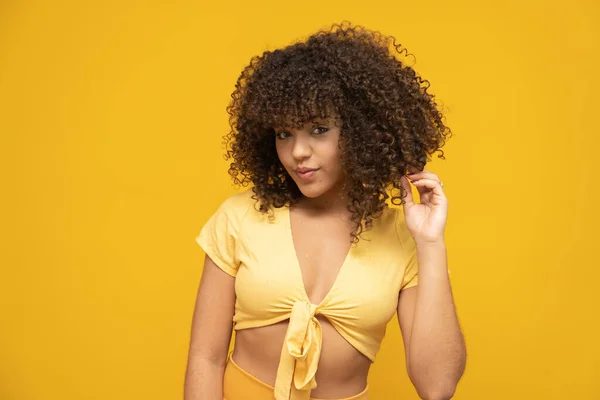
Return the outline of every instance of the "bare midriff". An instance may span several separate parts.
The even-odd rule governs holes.
[[[318,386],[311,393],[311,397],[320,398],[339,398],[350,397],[362,392],[366,386],[371,361],[346,341],[335,329],[323,315],[317,315],[322,329],[323,346],[315,378]],[[232,358],[237,365],[268,385],[274,386],[283,345],[288,325],[288,320],[279,323],[267,326],[236,331],[235,346]]]

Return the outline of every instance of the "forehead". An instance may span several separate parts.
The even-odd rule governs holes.
[[[332,126],[341,122],[338,116],[332,115],[318,116],[320,115],[313,115],[311,116],[302,118],[293,116],[285,116],[276,118],[273,124],[273,127],[278,128],[292,128],[299,129],[317,124]]]
[[[279,127],[294,128],[299,129],[309,124],[317,123],[328,124],[332,124],[335,120],[340,119],[336,108],[331,105],[324,105],[312,104],[299,107],[292,105],[273,110],[274,111],[269,118],[270,122],[269,125]]]
[[[311,126],[315,124],[326,124],[328,125],[334,122],[333,118],[323,118],[318,117],[308,120],[304,120],[284,119],[276,123],[274,127],[289,128],[295,128],[299,129],[307,126]]]

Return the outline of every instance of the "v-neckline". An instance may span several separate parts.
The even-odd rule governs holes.
[[[350,262],[355,244],[351,244],[349,249],[342,263],[337,272],[337,274],[329,290],[320,302],[316,304],[311,301],[305,286],[302,270],[294,242],[293,234],[291,224],[291,214],[289,206],[284,206],[285,211],[284,214],[285,218],[286,234],[287,235],[286,240],[291,250],[291,257],[294,264],[294,269],[297,273],[299,278],[302,294],[306,301],[318,308],[324,305],[328,301],[337,285],[340,280],[340,278],[346,268],[346,265]]]

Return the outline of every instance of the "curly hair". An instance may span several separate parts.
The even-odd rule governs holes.
[[[440,150],[439,158],[445,159],[442,147],[451,132],[444,124],[433,95],[427,92],[429,81],[421,79],[413,69],[396,58],[396,54],[407,53],[393,37],[344,21],[313,34],[303,41],[253,57],[239,76],[227,110],[231,131],[223,137],[226,149],[225,160],[233,159],[228,170],[236,185],[246,186],[253,182],[253,200],[260,201],[259,212],[266,213],[272,206],[277,208],[295,204],[303,195],[278,158],[275,145],[274,126],[299,127],[315,118],[334,118],[341,121],[340,135],[341,161],[348,178],[347,195],[351,221],[356,226],[350,236],[355,244],[362,231],[371,229],[373,220],[381,215],[389,198],[394,205],[403,205],[405,194],[399,179],[411,167],[422,171],[431,154]]]

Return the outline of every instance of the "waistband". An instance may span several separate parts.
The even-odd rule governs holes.
[[[274,387],[258,379],[237,365],[233,360],[230,353],[228,358],[224,374],[223,385],[224,400],[272,400],[274,397]],[[353,396],[340,399],[326,399],[329,400],[368,400],[368,387],[362,392]],[[311,397],[310,400],[325,400]]]

